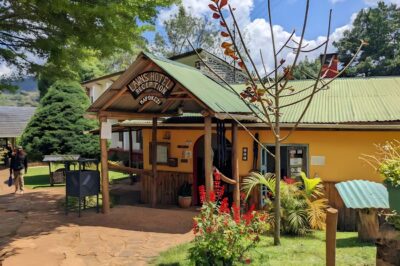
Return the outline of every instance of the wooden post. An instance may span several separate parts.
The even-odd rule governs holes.
[[[213,189],[212,165],[213,161],[212,160],[212,120],[211,116],[205,116],[204,119],[204,131],[205,129],[204,138],[204,157],[205,177],[205,181],[207,197],[209,196],[209,194]]]
[[[129,139],[129,154],[128,158],[129,162],[129,168],[132,168],[132,161],[133,145],[132,132],[132,128],[129,128],[128,135],[129,133],[128,141]],[[129,175],[130,176],[131,184],[132,186],[134,182],[133,181],[133,176],[131,172]]]
[[[236,122],[233,122],[231,131],[232,135],[232,177],[236,182],[234,189],[234,193],[233,198],[235,205],[239,207],[240,205],[240,188],[239,171],[239,167],[238,152],[239,154],[238,147],[238,126]]]
[[[326,265],[329,266],[334,266],[336,261],[335,257],[336,253],[336,233],[337,229],[338,213],[337,209],[331,208],[330,207],[327,211],[326,222]]]
[[[152,124],[152,143],[151,147],[152,147],[151,153],[152,157],[152,177],[151,196],[151,205],[153,208],[156,207],[157,201],[157,117],[153,117]]]
[[[100,139],[101,161],[101,175],[102,181],[101,179],[102,185],[102,209],[104,214],[108,214],[110,212],[109,191],[109,185],[108,166],[108,162],[107,143],[107,139],[102,139],[101,136],[101,131],[100,133]],[[102,122],[106,122],[107,118],[103,117],[101,118],[100,119],[100,129],[102,125]]]

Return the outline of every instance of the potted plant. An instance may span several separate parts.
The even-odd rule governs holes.
[[[185,182],[180,188],[178,192],[178,202],[180,207],[183,208],[188,208],[191,206],[192,200],[192,185],[187,182]]]
[[[361,158],[368,163],[378,171],[384,179],[384,182],[387,188],[389,199],[389,205],[391,209],[400,212],[400,142],[396,140],[391,141],[387,141],[384,145],[376,145],[377,151],[375,155],[362,155]]]
[[[400,214],[400,158],[395,159],[389,159],[382,162],[379,168],[379,172],[385,177],[384,183],[385,183],[388,191],[389,199],[389,205],[392,210],[396,210]]]

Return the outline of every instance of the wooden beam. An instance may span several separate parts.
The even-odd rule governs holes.
[[[127,87],[125,87],[121,89],[115,94],[105,103],[101,109],[101,110],[105,110],[110,106],[119,98],[127,91]]]
[[[152,181],[151,198],[151,205],[153,208],[156,207],[157,201],[157,150],[157,117],[153,117],[152,124],[152,143],[151,147],[152,147],[151,153],[152,157],[152,177],[153,183]]]
[[[233,200],[236,206],[240,207],[240,190],[239,169],[239,165],[238,152],[239,154],[238,147],[238,125],[235,121],[234,123],[233,121],[231,130],[232,136],[232,179],[236,181],[234,188]]]
[[[170,97],[165,100],[170,101],[183,101],[181,100],[188,101],[193,101],[195,100],[189,97]]]
[[[205,181],[207,197],[209,197],[211,191],[213,191],[213,186],[212,165],[212,161],[213,163],[212,156],[212,120],[211,116],[206,116],[204,119],[204,155],[205,177]]]
[[[128,130],[129,138],[128,136],[129,142],[129,155],[128,157],[129,161],[129,165],[128,163],[129,168],[132,168],[132,159],[133,147],[132,128],[129,128],[129,132]],[[133,177],[132,173],[129,173],[131,181],[131,184],[133,184]]]
[[[175,92],[171,92],[170,95],[184,95],[188,93],[185,91],[173,91]]]
[[[154,103],[155,102],[149,101],[145,103],[138,109],[137,113],[138,111],[139,113],[143,111],[148,107]]]
[[[165,113],[168,109],[174,102],[173,101],[169,101],[169,102],[164,103],[164,107],[162,108],[161,113]]]
[[[100,138],[101,162],[101,173],[102,195],[102,205],[103,213],[107,215],[110,211],[109,194],[109,185],[108,166],[108,162],[107,143],[107,139],[102,139],[101,136],[101,131],[99,136]],[[100,129],[101,127],[102,122],[106,122],[108,120],[105,118],[101,118],[100,121]]]
[[[166,114],[158,113],[139,113],[127,112],[121,111],[123,112],[115,111],[99,111],[98,116],[101,117],[106,117],[109,119],[123,120],[127,120],[139,118],[140,119],[147,118],[149,119],[155,117],[165,117],[180,116],[180,114],[176,113],[164,113]]]
[[[124,166],[118,165],[112,163],[108,163],[108,167],[110,171],[111,170],[118,172],[132,174],[146,174],[150,175],[151,173],[151,171],[146,170],[142,169],[132,168]]]

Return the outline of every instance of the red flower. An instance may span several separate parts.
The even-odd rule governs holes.
[[[246,195],[243,191],[240,195],[241,200],[244,201],[246,197]]]
[[[198,187],[199,191],[201,205],[202,204],[204,203],[206,199],[206,194],[205,187],[206,186],[202,185]]]
[[[221,186],[217,192],[217,195],[219,199],[221,199],[224,193],[225,187],[223,186]]]
[[[267,214],[264,214],[260,216],[259,219],[261,222],[267,221],[266,220],[268,216],[267,215]]]
[[[247,226],[248,225],[249,225],[254,217],[254,214],[253,214],[255,207],[254,203],[247,212],[243,215],[243,219],[245,220]]]
[[[288,184],[292,184],[296,183],[296,180],[292,178],[289,178],[285,176],[283,178],[284,182]]]
[[[230,213],[228,198],[224,198],[221,203],[220,207],[219,208],[219,213]]]
[[[245,260],[245,264],[250,264],[251,263],[251,259],[249,258]]]
[[[193,233],[196,234],[200,231],[199,230],[198,224],[196,220],[193,220],[193,228],[192,226],[193,230]]]
[[[237,224],[240,223],[240,209],[237,205],[236,207],[236,204],[234,204],[232,205],[234,220]]]
[[[213,174],[214,178],[216,181],[220,181],[221,179],[221,174],[218,169],[215,168]]]
[[[215,202],[216,200],[216,196],[214,192],[215,191],[210,191],[209,196],[209,198],[211,202]]]

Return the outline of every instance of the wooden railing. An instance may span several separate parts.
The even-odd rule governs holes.
[[[158,171],[157,182],[157,204],[164,205],[168,205],[177,204],[178,200],[178,193],[179,189],[186,181],[192,184],[193,182],[193,173],[187,173],[167,171]],[[141,201],[144,203],[150,203],[151,197],[151,189],[154,184],[153,179],[151,173],[147,172],[143,172],[141,176],[141,182],[142,186],[141,195]]]

